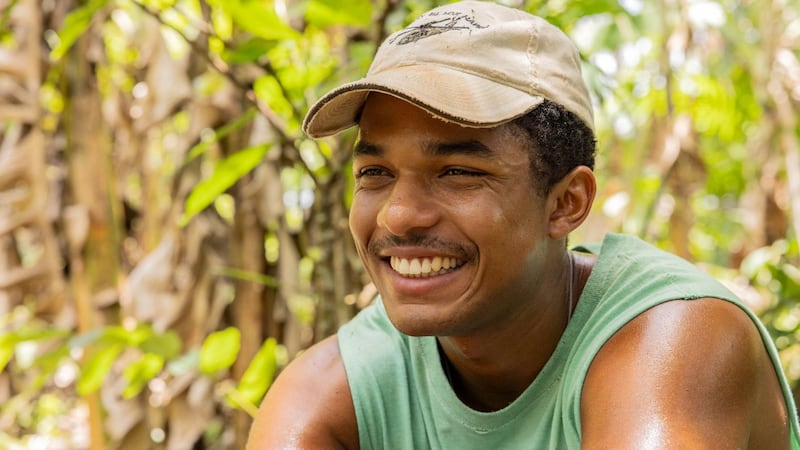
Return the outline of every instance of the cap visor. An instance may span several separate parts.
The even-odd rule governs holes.
[[[405,100],[444,120],[471,127],[487,127],[499,125],[527,113],[543,101],[542,96],[534,96],[509,86],[468,73],[441,66],[421,65],[407,65],[370,75],[358,81],[346,84],[332,91],[319,100],[309,111],[304,122],[304,129],[309,136],[316,138],[332,135],[355,125],[361,110],[369,92],[383,92]]]

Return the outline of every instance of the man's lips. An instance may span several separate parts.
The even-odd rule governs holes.
[[[393,273],[403,278],[410,280],[432,279],[452,272],[463,266],[472,258],[468,255],[472,254],[459,243],[428,235],[416,235],[408,237],[401,237],[390,235],[373,241],[368,244],[368,252],[380,259],[390,268]]]

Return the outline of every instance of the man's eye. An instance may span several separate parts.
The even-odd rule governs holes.
[[[453,168],[449,168],[444,171],[443,175],[448,176],[478,176],[482,175],[482,172],[460,168],[455,167]]]
[[[369,177],[374,177],[387,175],[387,171],[385,169],[378,167],[366,167],[359,170],[356,174],[356,178]]]

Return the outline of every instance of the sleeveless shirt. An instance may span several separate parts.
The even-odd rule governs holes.
[[[415,337],[404,335],[393,327],[380,300],[362,311],[338,332],[339,345],[354,403],[361,449],[579,449],[581,438],[580,403],[584,379],[594,357],[607,340],[623,326],[648,309],[665,302],[711,297],[734,303],[747,313],[757,327],[778,375],[790,416],[792,448],[798,450],[798,418],[791,391],[782,370],[776,349],[766,329],[753,312],[726,288],[683,259],[662,251],[632,236],[608,234],[599,248],[599,258],[585,286],[573,315],[549,360],[535,379],[515,401],[499,411],[482,412],[471,409],[460,401],[447,380],[442,367],[435,337]],[[597,250],[584,247],[582,251]]]

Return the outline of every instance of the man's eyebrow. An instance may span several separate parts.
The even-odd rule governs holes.
[[[495,152],[480,141],[474,140],[467,141],[447,142],[431,142],[426,145],[424,150],[427,155],[432,156],[444,156],[461,155],[487,158],[495,156]],[[353,148],[353,156],[381,156],[384,152],[383,148],[377,145],[362,141],[358,141]]]
[[[496,154],[493,150],[481,142],[476,140],[467,140],[469,141],[447,142],[435,142],[431,143],[426,147],[425,151],[432,156],[447,156],[456,155],[473,156],[487,158],[492,157]]]
[[[377,156],[383,154],[383,150],[381,147],[359,140],[355,145],[353,149],[353,157],[360,156],[370,156],[368,155]]]

